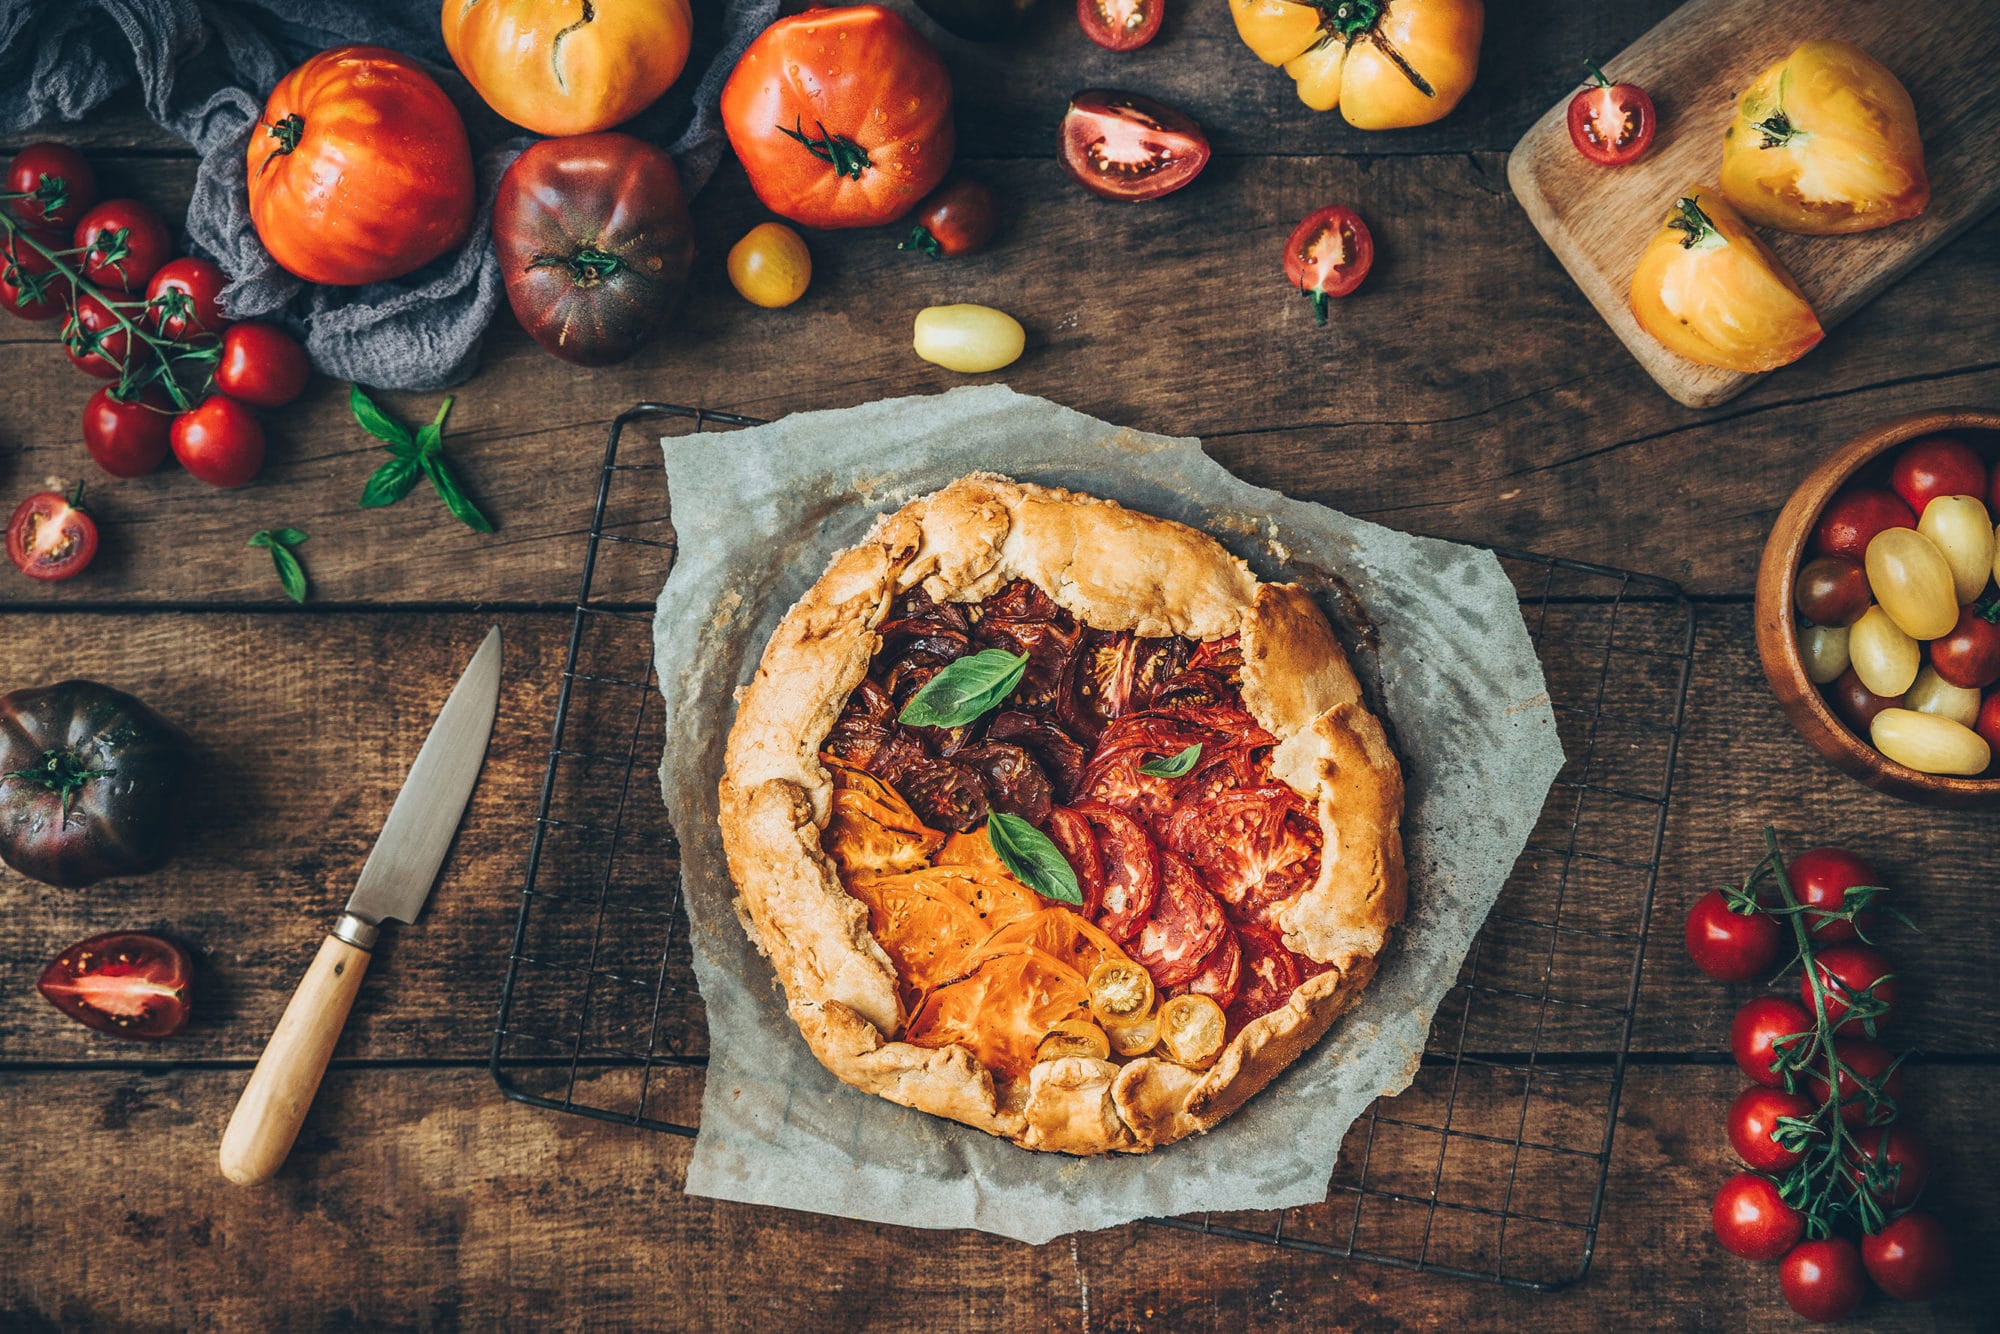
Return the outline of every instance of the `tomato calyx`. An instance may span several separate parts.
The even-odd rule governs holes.
[[[944,257],[942,245],[929,228],[921,224],[913,226],[908,237],[898,243],[897,247],[898,251],[912,251],[921,253],[932,259],[940,259]]]
[[[567,268],[570,283],[575,287],[588,288],[603,283],[626,267],[625,261],[620,257],[587,245],[566,255],[535,255],[526,266],[530,269],[545,268]]]
[[[1784,111],[1779,110],[1764,120],[1754,123],[1753,127],[1762,134],[1761,149],[1784,147],[1799,132],[1792,124]]]
[[[1384,5],[1383,0],[1337,0],[1336,3],[1322,5],[1325,27],[1350,42],[1373,29],[1380,18]]]
[[[293,111],[267,127],[267,135],[276,140],[278,145],[267,154],[259,168],[260,174],[269,167],[274,159],[292,154],[299,146],[305,130],[305,122],[302,115]]]
[[[1676,215],[1666,225],[1685,234],[1680,243],[1684,249],[1711,249],[1726,243],[1718,229],[1700,206],[1697,195],[1678,198],[1675,203]]]
[[[0,777],[19,780],[58,795],[63,821],[67,822],[70,805],[78,791],[93,780],[115,776],[116,770],[89,768],[86,762],[73,750],[66,748],[53,748],[43,751],[41,765],[8,772]]]
[[[776,127],[786,136],[795,140],[817,158],[833,167],[837,176],[859,180],[871,164],[867,150],[850,138],[828,131],[822,122],[815,121],[820,134],[816,137],[804,135],[801,119],[795,122],[795,128]]]

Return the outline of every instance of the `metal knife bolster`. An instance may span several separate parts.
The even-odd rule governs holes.
[[[379,925],[368,921],[352,911],[345,911],[338,919],[331,932],[334,937],[361,950],[371,952],[381,933]]]

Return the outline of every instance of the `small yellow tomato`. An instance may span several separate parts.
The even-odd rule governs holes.
[[[1889,708],[1876,715],[1871,726],[1871,741],[1890,760],[1923,773],[1969,776],[1982,774],[1991,763],[1991,746],[1978,733],[1956,721],[1904,708]]]
[[[1096,1024],[1086,1020],[1071,1019],[1057,1022],[1044,1037],[1038,1046],[1036,1058],[1037,1062],[1079,1057],[1102,1060],[1110,1055],[1110,1047],[1105,1031]]]
[[[1944,680],[1932,665],[1921,669],[1915,682],[1904,697],[1903,706],[1917,712],[1949,719],[1969,728],[1976,724],[1982,701],[1980,690],[1956,686]]]
[[[1849,627],[1805,626],[1799,632],[1799,648],[1807,676],[1815,685],[1826,685],[1840,677],[1850,666]]]
[[[1996,561],[1996,534],[1990,525],[1990,516],[1984,501],[1976,496],[1939,496],[1929,501],[1919,522],[1917,531],[1936,545],[1950,568],[1957,602],[1962,606],[1977,600],[1991,578]]]
[[[1873,694],[1884,697],[1901,697],[1911,686],[1919,670],[1921,654],[1916,641],[1903,631],[1881,606],[1871,606],[1849,630],[1848,647],[1852,667],[1862,684]]]
[[[1213,999],[1205,995],[1190,992],[1168,1000],[1159,1011],[1160,1042],[1172,1059],[1179,1064],[1200,1068],[1210,1063],[1222,1052],[1226,1036],[1226,1020],[1223,1012]]]
[[[1093,970],[1087,981],[1091,1011],[1098,1021],[1108,1027],[1133,1024],[1147,1016],[1153,1008],[1156,990],[1149,972],[1131,959],[1106,959]]]
[[[811,255],[799,233],[783,223],[765,222],[754,227],[727,252],[727,271],[732,284],[745,299],[762,308],[782,308],[795,302],[808,290],[812,269]]]
[[[1715,190],[1691,189],[1675,200],[1663,224],[1640,257],[1629,290],[1630,306],[1639,325],[1671,350],[1700,363],[1750,373],[1770,370],[1797,360],[1821,340],[1824,331],[1793,277]]]
[[[1867,545],[1865,564],[1870,589],[1878,604],[1906,635],[1921,642],[1948,635],[1958,620],[1959,608],[1951,566],[1935,543],[1915,529],[1897,527],[1882,530]]]
[[[918,313],[914,326],[913,347],[920,359],[960,373],[981,373],[1002,369],[1017,360],[1025,348],[1025,331],[1018,321],[998,310],[973,303],[927,307]]]
[[[1144,1055],[1154,1050],[1159,1040],[1158,1011],[1153,1011],[1127,1025],[1106,1025],[1105,1030],[1111,1050],[1119,1056],[1131,1058]]]

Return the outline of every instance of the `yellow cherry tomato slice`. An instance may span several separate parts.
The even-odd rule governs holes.
[[[1226,1020],[1222,1009],[1208,996],[1189,993],[1169,999],[1159,1011],[1160,1039],[1169,1056],[1178,1063],[1193,1067],[1202,1067],[1213,1061],[1223,1048],[1226,1031]]]
[[[1105,1026],[1105,1032],[1112,1051],[1119,1056],[1129,1058],[1142,1056],[1153,1051],[1159,1042],[1159,1021],[1157,1012],[1151,1012],[1130,1024]]]
[[[794,229],[779,222],[765,222],[754,227],[727,252],[727,271],[733,286],[746,300],[763,308],[782,308],[796,302],[808,289],[812,271],[811,255],[804,241]]]
[[[1111,1049],[1104,1029],[1087,1020],[1065,1020],[1056,1024],[1039,1044],[1036,1057],[1037,1062],[1076,1057],[1107,1060]]]
[[[1877,534],[1867,546],[1865,563],[1870,589],[1880,607],[1900,629],[1914,640],[1927,641],[1949,634],[1960,615],[1951,567],[1936,544],[1916,530],[1908,528],[1888,528]]]
[[[1130,1025],[1145,1017],[1152,1010],[1155,997],[1155,987],[1151,976],[1144,967],[1127,958],[1106,959],[1092,971],[1088,979],[1091,1011],[1105,1025]]]
[[[916,316],[912,347],[921,359],[960,373],[982,373],[1002,369],[1017,360],[1025,349],[1025,331],[1018,321],[998,310],[972,303],[927,307]]]
[[[1871,726],[1871,741],[1886,757],[1905,767],[1929,774],[1971,776],[1983,773],[1991,763],[1991,746],[1974,730],[1952,720],[1905,708],[1889,708],[1876,715]]]

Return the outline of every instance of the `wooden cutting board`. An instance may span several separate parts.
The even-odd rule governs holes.
[[[1763,230],[1760,235],[1791,270],[1829,331],[1948,240],[2000,204],[2000,0],[1692,0],[1602,66],[1613,81],[1638,83],[1654,98],[1660,117],[1655,141],[1641,160],[1620,169],[1593,165],[1573,147],[1566,126],[1567,94],[1522,137],[1507,169],[1512,190],[1549,246],[1608,324],[1667,393],[1689,407],[1711,407],[1739,394],[1760,376],[1703,366],[1669,351],[1639,328],[1629,309],[1627,291],[1640,254],[1675,198],[1692,186],[1713,186],[1719,174],[1723,137],[1738,95],[1760,71],[1806,40],[1839,39],[1859,45],[1895,73],[1913,95],[1932,188],[1930,207],[1919,218],[1853,237],[1813,237]]]

